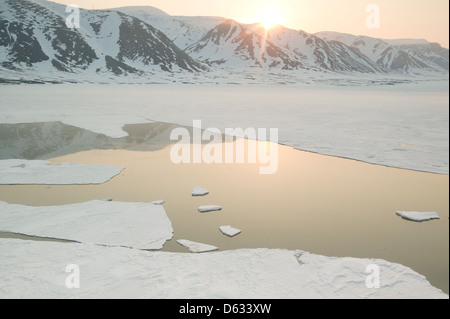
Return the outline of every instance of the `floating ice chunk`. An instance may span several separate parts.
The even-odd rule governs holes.
[[[109,198],[105,198],[103,199],[102,200],[102,201],[109,202],[110,202],[114,199]]]
[[[108,181],[122,172],[124,167],[107,166],[97,165],[86,165],[70,163],[65,163],[58,165],[53,165],[48,161],[34,160],[30,161],[26,160],[0,160],[0,184],[7,185],[71,185],[94,184],[101,184]]]
[[[198,209],[199,212],[202,213],[212,212],[217,211],[221,211],[222,209],[222,207],[221,206],[213,205],[210,205],[206,206],[200,206]]]
[[[242,231],[238,229],[234,228],[230,226],[220,226],[219,228],[222,233],[227,236],[232,237],[233,237],[241,233]]]
[[[195,253],[200,253],[214,251],[218,250],[218,247],[213,246],[195,242],[190,241],[186,240],[177,240],[177,243],[189,249],[190,252]]]
[[[171,223],[162,207],[146,203],[132,203],[96,201],[69,205],[49,207],[34,207],[9,204],[0,201],[0,231],[23,234],[33,236],[61,239],[86,243],[113,246],[123,246],[141,249],[161,249],[167,240],[172,239],[173,231]]]
[[[199,187],[195,187],[192,193],[192,196],[205,196],[209,194],[209,191],[203,188]]]
[[[241,299],[405,299],[448,299],[448,295],[430,285],[426,278],[407,267],[382,260],[350,258],[334,258],[309,254],[300,254],[287,250],[247,249],[201,254],[187,254],[146,251],[116,247],[106,247],[86,244],[43,242],[13,239],[0,239],[0,298],[40,298],[121,299],[125,298],[174,299],[207,299],[218,298]],[[75,263],[80,266],[81,278],[81,289],[67,289],[64,285],[68,275],[64,270],[68,263]],[[382,276],[381,287],[377,289],[367,289],[366,282],[369,274],[365,272],[367,265],[378,265]]]
[[[417,222],[421,222],[428,221],[436,219],[440,219],[439,215],[435,212],[406,212],[398,211],[396,214],[404,219]]]
[[[154,205],[162,205],[167,201],[163,200],[158,200],[151,203]]]

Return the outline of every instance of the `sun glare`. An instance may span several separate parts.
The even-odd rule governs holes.
[[[271,8],[264,11],[260,14],[258,18],[258,22],[262,23],[265,29],[269,29],[276,25],[284,23],[283,22],[280,13],[275,8]]]

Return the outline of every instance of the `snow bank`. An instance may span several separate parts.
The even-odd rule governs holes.
[[[13,185],[31,184],[50,185],[70,185],[93,184],[101,184],[108,181],[122,172],[124,167],[105,166],[97,165],[86,165],[70,163],[64,163],[60,165],[51,165],[49,161],[32,160],[34,161],[22,160],[0,160],[0,184]]]
[[[83,203],[62,206],[44,207],[34,207],[9,204],[0,201],[0,231],[23,234],[33,236],[62,239],[86,243],[113,246],[123,246],[141,249],[161,249],[167,240],[172,239],[173,231],[171,223],[162,207],[146,203],[132,203],[96,201],[91,201]]]
[[[396,214],[404,219],[412,221],[421,222],[428,221],[436,219],[440,219],[439,215],[435,212],[406,212],[398,211]]]
[[[0,298],[122,298],[185,299],[214,298],[259,299],[346,298],[406,298],[449,298],[441,291],[431,286],[425,278],[407,267],[381,260],[345,258],[333,258],[309,254],[301,255],[293,251],[264,249],[228,251],[202,254],[183,254],[143,251],[118,247],[105,247],[86,244],[71,244],[0,239]],[[368,289],[366,285],[367,276],[366,267],[373,264],[380,266],[381,284],[380,289]],[[78,265],[80,273],[80,289],[66,289],[66,280],[70,274],[66,272],[66,267],[72,264]]]
[[[190,252],[195,253],[201,253],[214,251],[218,250],[218,247],[213,246],[205,244],[194,242],[186,240],[177,240],[177,243],[189,249]]]
[[[224,235],[231,237],[233,237],[241,233],[242,231],[238,229],[234,228],[230,226],[220,226],[219,229]]]

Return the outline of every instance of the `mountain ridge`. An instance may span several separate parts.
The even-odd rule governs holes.
[[[155,7],[126,7],[102,10],[80,9],[80,29],[69,29],[66,25],[66,6],[43,0],[1,0],[0,5],[0,78],[25,77],[32,73],[51,78],[72,78],[97,80],[103,78],[127,77],[152,79],[162,77],[169,79],[181,74],[221,74],[224,70],[230,73],[243,72],[259,69],[282,73],[289,71],[300,75],[304,73],[407,75],[428,74],[448,74],[449,66],[448,50],[435,43],[424,40],[386,40],[333,32],[324,32],[313,34],[280,26],[267,30],[259,24],[246,25],[233,20],[217,17],[187,17],[171,16]]]

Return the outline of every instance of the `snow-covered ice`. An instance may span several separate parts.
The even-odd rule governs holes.
[[[230,226],[220,226],[219,229],[224,235],[231,237],[233,237],[241,233],[242,231],[242,230],[234,228]]]
[[[426,279],[409,268],[382,260],[374,259],[334,258],[304,253],[301,257],[295,251],[262,249],[254,250],[241,250],[199,254],[187,254],[144,251],[119,247],[107,247],[85,244],[26,241],[11,239],[0,239],[0,298],[95,298],[196,299],[206,298],[249,299],[314,299],[325,298],[418,299],[437,298],[448,299],[448,295],[430,285]],[[368,274],[365,269],[372,263],[380,267],[381,280],[379,289],[368,289],[366,285]],[[78,265],[80,272],[80,289],[68,289],[65,284],[69,275],[66,271],[66,267],[72,264]]]
[[[0,184],[7,185],[22,185],[26,184],[52,185],[70,185],[93,184],[101,184],[108,181],[122,172],[124,167],[93,165],[86,165],[70,163],[65,163],[58,165],[51,165],[52,162],[36,160],[31,161],[12,159],[10,160],[0,160]]]
[[[201,187],[197,187],[199,186],[195,187],[194,188],[192,194],[192,196],[205,196],[209,194],[209,191]]]
[[[299,149],[323,154],[355,159],[370,163],[444,174],[449,174],[449,132],[448,81],[434,82],[421,82],[391,86],[341,87],[317,84],[292,86],[218,86],[208,85],[188,86],[94,85],[22,86],[0,86],[0,123],[29,123],[58,121],[114,137],[127,136],[122,128],[125,124],[146,123],[153,121],[192,126],[193,120],[201,120],[204,128],[218,128],[223,132],[225,128],[279,128],[279,142]],[[335,78],[337,83],[342,83],[342,79]],[[324,77],[324,83],[330,79]]]
[[[440,219],[439,215],[435,212],[406,212],[398,211],[396,214],[404,219],[412,221],[421,222],[428,221],[436,219]]]
[[[214,251],[218,250],[218,247],[201,243],[191,241],[187,240],[177,240],[177,243],[189,249],[190,252],[195,253],[202,253]]]
[[[33,236],[60,239],[86,243],[113,246],[123,246],[141,249],[161,249],[167,240],[171,239],[173,235],[172,225],[163,207],[145,203],[106,202],[101,200],[68,205],[47,207],[33,207],[0,202],[0,231],[23,234]]]
[[[213,212],[217,211],[221,211],[222,209],[222,207],[217,205],[207,205],[205,206],[200,206],[198,209],[199,212],[202,213]]]

